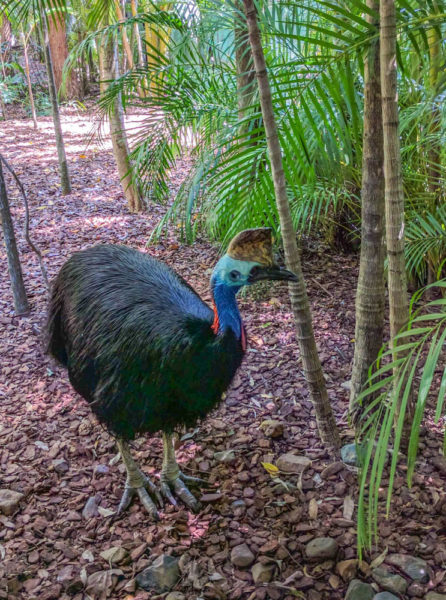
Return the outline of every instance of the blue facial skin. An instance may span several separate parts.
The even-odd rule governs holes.
[[[215,267],[211,279],[211,286],[215,305],[218,313],[219,325],[218,333],[224,333],[227,329],[231,329],[239,340],[242,334],[242,322],[236,300],[236,293],[245,285],[250,285],[248,279],[251,269],[255,266],[261,266],[256,262],[236,260],[225,254],[218,262]]]

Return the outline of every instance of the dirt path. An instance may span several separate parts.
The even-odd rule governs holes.
[[[352,516],[350,499],[356,497],[356,472],[321,448],[300,365],[285,286],[276,285],[258,298],[251,296],[240,299],[241,311],[247,326],[250,347],[247,358],[226,400],[221,407],[182,442],[177,454],[187,473],[205,476],[216,488],[204,494],[202,510],[197,516],[169,506],[160,523],[152,523],[136,502],[124,517],[112,521],[108,515],[116,508],[123,487],[123,467],[114,460],[116,449],[113,439],[96,423],[84,401],[73,392],[64,373],[42,354],[40,333],[45,313],[46,293],[36,259],[22,238],[23,208],[16,189],[8,177],[8,187],[32,312],[27,318],[14,318],[3,244],[1,248],[0,303],[0,486],[25,494],[16,513],[10,516],[0,515],[0,599],[84,599],[86,587],[93,598],[155,599],[154,592],[135,591],[134,576],[151,563],[154,555],[167,553],[180,558],[181,578],[176,587],[188,599],[286,599],[333,600],[344,598],[347,584],[335,569],[338,562],[355,558],[355,512]],[[0,148],[26,186],[31,206],[31,233],[43,252],[51,278],[72,252],[98,242],[122,243],[145,251],[149,235],[164,209],[153,205],[147,214],[131,216],[126,209],[109,146],[84,145],[91,126],[88,115],[65,109],[62,116],[74,193],[61,197],[50,118],[41,119],[41,129],[35,134],[28,119],[0,124]],[[441,436],[438,430],[422,438],[423,453],[413,489],[407,490],[403,468],[399,471],[392,519],[382,524],[380,546],[366,559],[370,561],[387,547],[389,554],[399,552],[427,559],[431,572],[431,584],[412,583],[402,597],[424,598],[429,588],[446,594],[445,463],[438,458]],[[330,396],[346,443],[353,439],[344,418],[349,396],[344,383],[349,379],[354,333],[354,294],[357,272],[357,257],[335,256],[317,250],[303,257],[313,310],[315,327]],[[173,266],[209,301],[208,279],[218,251],[202,240],[191,247],[180,244],[171,233],[162,243],[150,248],[150,252]],[[289,488],[272,479],[261,463],[274,463],[288,451],[311,459],[302,474],[280,476]],[[158,474],[161,463],[160,438],[135,440],[135,456],[148,474]],[[269,582],[254,584],[251,569],[235,566],[230,550],[246,542]],[[339,550],[335,559],[307,560],[306,543],[323,535],[336,540]],[[172,175],[171,191],[173,195],[190,167],[185,159]],[[122,549],[118,565],[99,555],[113,546]],[[266,418],[283,422],[284,434],[279,430],[259,428]],[[234,460],[220,463],[217,451],[233,450]],[[357,577],[369,582],[367,569]],[[88,500],[92,515],[84,512]]]

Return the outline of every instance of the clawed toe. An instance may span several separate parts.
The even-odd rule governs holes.
[[[200,504],[187,487],[184,481],[182,474],[175,478],[170,480],[162,478],[161,485],[161,493],[173,506],[177,506],[176,496],[189,508],[194,512],[198,512],[200,508]],[[197,484],[197,478],[192,478],[196,486]]]
[[[137,495],[147,512],[151,515],[154,520],[159,520],[159,514],[156,506],[145,487],[132,487],[126,486],[119,505],[117,513],[119,515],[125,511],[130,505],[135,495]],[[160,497],[157,490],[157,498]],[[161,506],[163,506],[162,499],[161,500]]]

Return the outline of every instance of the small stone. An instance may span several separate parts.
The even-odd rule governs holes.
[[[252,565],[255,559],[255,557],[248,546],[245,543],[234,547],[231,552],[231,560],[232,564],[238,567],[243,568],[248,567]]]
[[[95,496],[91,496],[87,501],[82,512],[82,517],[87,520],[99,516],[98,508],[98,504]]]
[[[215,492],[217,493],[211,493],[203,494],[200,498],[200,502],[207,503],[211,503],[216,502],[222,499],[223,495],[220,493]]]
[[[322,537],[311,540],[306,546],[306,554],[309,559],[317,560],[319,559],[323,560],[327,559],[331,559],[335,557],[338,551],[338,545],[335,539],[325,537]]]
[[[385,590],[392,592],[396,594],[403,594],[407,591],[408,583],[402,576],[393,573],[384,567],[380,566],[372,570],[372,577],[376,582],[379,586]]]
[[[446,600],[446,594],[441,594],[431,591],[427,593],[425,600]]]
[[[304,456],[300,456],[289,453],[286,453],[278,458],[276,465],[279,469],[281,471],[285,473],[299,473],[306,469],[306,468],[310,466],[312,461],[308,458]]]
[[[120,564],[128,558],[129,554],[124,548],[118,546],[112,547],[100,553],[100,556],[105,560],[111,564]]]
[[[88,576],[87,584],[85,589],[86,595],[95,598],[110,598],[112,592],[118,581],[118,578],[124,574],[120,569],[111,569],[102,571],[95,572]]]
[[[386,591],[376,594],[373,598],[373,600],[399,600],[399,598],[393,594],[387,591]]]
[[[355,443],[345,445],[341,449],[341,457],[343,462],[348,465],[358,466],[359,464],[358,456],[357,451],[357,447]]]
[[[375,594],[375,592],[372,586],[361,581],[357,579],[353,579],[350,583],[346,593],[345,600],[372,600]]]
[[[254,565],[251,570],[252,576],[253,576],[253,580],[255,584],[260,583],[266,583],[270,582],[273,576],[275,565],[271,563],[265,564],[259,562]]]
[[[231,505],[233,509],[238,509],[247,507],[246,506],[246,504],[244,500],[240,499],[233,501]]]
[[[186,600],[186,598],[184,594],[180,592],[176,591],[169,593],[165,599],[166,600]]]
[[[11,515],[18,509],[20,501],[24,496],[22,493],[17,492],[13,490],[5,489],[0,489],[0,512],[7,516]]]
[[[428,564],[422,559],[408,555],[400,554],[391,554],[386,557],[386,562],[392,565],[397,566],[408,576],[413,580],[423,583],[427,583],[430,578],[428,571]]]
[[[137,585],[147,591],[153,590],[158,593],[163,593],[168,591],[176,584],[180,577],[179,563],[179,559],[173,557],[162,553],[153,563],[153,564],[145,569],[136,576],[136,581]]]
[[[90,434],[92,430],[92,425],[89,419],[88,418],[84,418],[80,423],[78,429],[78,434],[82,436],[85,436]]]
[[[260,425],[260,429],[262,429],[266,437],[270,437],[274,439],[282,437],[284,432],[284,426],[282,422],[278,420],[269,419],[263,421]]]
[[[69,469],[69,466],[65,459],[55,459],[57,460],[53,460],[53,465],[54,469],[57,473],[62,475],[66,473]]]
[[[97,464],[94,471],[95,474],[106,474],[109,472],[109,468],[107,465],[103,464]]]
[[[332,463],[323,469],[320,475],[322,479],[327,479],[332,476],[336,474],[344,468],[344,463],[340,461],[339,461]]]
[[[215,452],[214,455],[215,460],[216,460],[221,463],[228,464],[234,462],[236,458],[235,452],[232,450],[224,450],[226,451]]]
[[[354,578],[357,572],[358,563],[358,559],[349,559],[351,560],[346,560],[339,562],[336,566],[336,570],[341,577],[344,581],[348,582]]]

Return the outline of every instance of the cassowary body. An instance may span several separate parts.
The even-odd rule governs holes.
[[[140,433],[162,431],[164,436],[164,455],[161,489],[164,496],[173,501],[172,492],[177,493],[191,508],[197,508],[196,500],[184,485],[187,478],[180,473],[173,454],[171,434],[179,425],[192,426],[214,408],[229,385],[242,361],[246,342],[245,334],[235,297],[241,286],[264,278],[293,279],[293,275],[272,265],[272,258],[266,263],[264,244],[270,240],[270,230],[251,230],[238,235],[245,235],[245,243],[233,246],[235,256],[242,246],[247,250],[246,239],[250,242],[247,258],[253,258],[252,238],[261,238],[262,261],[238,259],[227,255],[219,261],[211,279],[214,307],[213,311],[181,277],[164,264],[147,255],[123,246],[101,245],[76,253],[65,263],[55,281],[49,310],[48,329],[48,351],[68,369],[69,379],[75,390],[88,401],[100,421],[116,436],[128,473],[126,489],[119,509],[127,507],[136,492],[151,514],[157,516],[156,508],[146,490],[159,497],[154,486],[132,460],[126,441]],[[254,259],[259,254],[258,241],[254,245]]]

